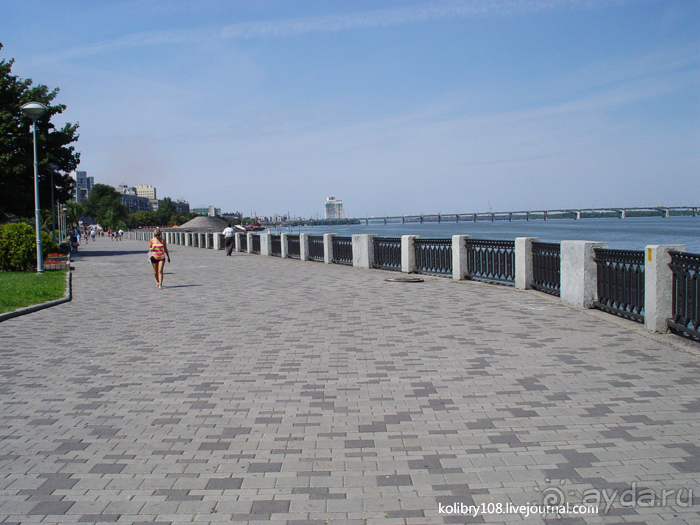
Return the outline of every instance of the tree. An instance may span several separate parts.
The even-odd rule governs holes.
[[[20,108],[25,102],[36,101],[47,106],[48,110],[37,122],[37,145],[40,200],[44,206],[50,207],[51,197],[51,170],[67,172],[75,170],[79,163],[80,155],[71,144],[78,140],[78,124],[66,124],[59,130],[50,121],[56,115],[63,113],[67,106],[61,104],[51,104],[58,94],[59,88],[51,90],[45,85],[32,86],[32,79],[21,79],[11,73],[13,58],[6,62],[3,58],[0,62],[0,215],[11,214],[28,217],[34,214],[34,197],[33,142],[30,126],[31,120],[22,114]],[[54,198],[61,202],[67,202],[71,195],[72,181],[69,176],[54,172]]]
[[[121,203],[121,196],[113,187],[103,184],[95,184],[91,190],[90,197],[82,203],[85,216],[89,216],[105,229],[114,230],[124,226],[128,218],[128,210],[126,206]]]
[[[66,203],[66,216],[67,222],[69,226],[77,225],[83,213],[83,208],[80,203],[70,201]]]

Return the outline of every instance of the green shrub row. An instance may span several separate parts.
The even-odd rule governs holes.
[[[8,224],[0,225],[0,268],[4,271],[24,271],[32,268],[36,268],[37,261],[36,252],[36,238],[35,229],[26,224],[20,223],[12,223]],[[59,248],[52,240],[50,234],[42,231],[42,252],[45,258],[48,253],[58,252]]]

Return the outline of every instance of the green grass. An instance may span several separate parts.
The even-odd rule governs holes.
[[[39,274],[33,271],[23,272],[0,272],[0,314],[21,308],[53,300],[62,298],[66,290],[66,270],[54,270]]]

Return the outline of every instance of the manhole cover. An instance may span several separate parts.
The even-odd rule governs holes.
[[[403,277],[401,278],[389,278],[385,279],[386,282],[390,282],[411,283],[415,283],[424,282],[424,280],[420,278],[410,277]]]

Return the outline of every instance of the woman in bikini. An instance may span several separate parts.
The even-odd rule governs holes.
[[[155,278],[157,282],[157,289],[163,289],[162,283],[163,283],[164,268],[166,256],[169,263],[170,262],[170,258],[166,243],[162,238],[160,229],[156,228],[154,232],[154,238],[151,239],[149,245],[149,250],[152,254],[150,260],[153,266]]]

